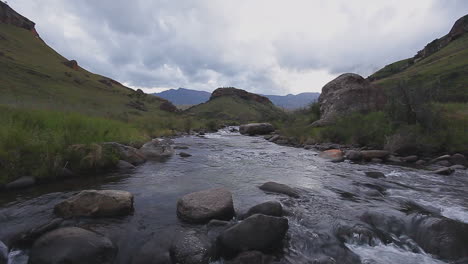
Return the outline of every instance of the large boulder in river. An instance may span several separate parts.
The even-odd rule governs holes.
[[[105,143],[100,144],[106,148],[112,149],[116,153],[117,153],[120,159],[127,162],[132,164],[133,165],[139,165],[145,162],[147,160],[146,159],[143,153],[139,150],[133,147],[128,146],[114,142],[107,142]]]
[[[80,264],[84,263],[89,264],[112,264],[115,257],[117,249],[109,239],[96,233],[81,228],[73,227],[57,229],[45,234],[35,241],[31,250],[29,264]]]
[[[243,217],[246,218],[255,214],[260,214],[279,217],[283,215],[283,209],[281,203],[277,201],[269,201],[257,205],[252,207],[247,212]]]
[[[333,162],[337,162],[344,161],[344,152],[338,149],[332,149],[321,152],[319,155],[319,157],[333,161]]]
[[[260,214],[256,214],[251,216],[239,223],[229,228],[223,232],[219,238],[220,246],[228,252],[225,253],[239,252],[253,250],[268,251],[277,247],[280,246],[285,236],[289,226],[287,218],[268,216]]]
[[[390,154],[390,152],[389,151],[381,150],[363,150],[365,151],[361,151],[362,158],[365,160],[369,161],[373,159],[380,159],[385,160]]]
[[[175,236],[175,238],[170,249],[170,252],[174,263],[193,264],[207,264],[214,259],[214,250],[209,239],[206,235],[192,231],[186,232],[181,232]]]
[[[151,159],[155,159],[166,158],[171,156],[175,154],[175,150],[174,149],[171,145],[171,141],[167,140],[163,140],[153,139],[153,140],[144,144],[140,149],[140,150],[146,158]]]
[[[229,220],[235,215],[232,196],[228,189],[222,188],[218,188],[216,189],[211,189],[187,194],[177,201],[177,215],[181,220],[192,223],[206,223],[213,219],[224,220]]]
[[[268,182],[258,187],[263,191],[270,192],[284,194],[290,196],[294,198],[299,198],[300,196],[298,191],[291,187],[284,184],[279,183],[275,182]]]
[[[268,134],[275,131],[274,126],[269,123],[250,123],[252,124],[248,124],[242,125],[240,126],[239,131],[241,134],[253,136],[254,135],[261,135]]]
[[[127,191],[111,190],[86,190],[58,204],[54,208],[54,212],[58,215],[66,218],[80,216],[97,217],[101,217],[123,215],[130,213],[133,209],[133,195]]]
[[[320,105],[321,119],[313,123],[314,126],[324,126],[332,124],[340,117],[353,112],[367,112],[381,109],[385,104],[385,92],[371,85],[370,82],[359,75],[351,73],[347,73],[339,76],[335,79],[331,81],[322,88],[322,92],[318,100]]]

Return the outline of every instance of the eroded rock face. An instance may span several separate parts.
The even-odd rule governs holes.
[[[254,135],[261,135],[268,134],[275,131],[273,130],[275,130],[273,126],[269,123],[252,123],[250,124],[240,125],[239,131],[241,134],[253,136]]]
[[[123,215],[130,213],[133,209],[133,195],[130,193],[125,191],[111,190],[86,190],[58,204],[54,208],[54,212],[58,215],[66,218],[80,216],[97,217],[101,217]]]
[[[288,222],[287,218],[268,216],[260,214],[256,214],[251,216],[239,223],[225,230],[219,239],[221,246],[229,252],[239,252],[252,250],[267,251],[279,246],[285,236],[288,229]]]
[[[79,264],[83,263],[92,264],[112,264],[116,254],[116,248],[109,239],[91,231],[75,227],[68,227],[54,230],[40,237],[34,244],[31,250],[29,264],[58,264],[62,263],[73,264]]]
[[[213,219],[224,220],[230,220],[234,215],[234,209],[232,195],[226,188],[218,188],[191,193],[184,196],[177,202],[177,215],[181,220],[192,223],[206,223]]]
[[[19,14],[6,4],[1,1],[0,4],[0,21],[1,23],[13,25],[19,27],[35,32],[35,23],[31,21],[23,16]]]
[[[318,100],[320,105],[321,119],[313,123],[314,126],[323,126],[333,124],[338,117],[354,112],[367,112],[382,109],[386,101],[384,92],[377,88],[370,85],[370,82],[359,75],[351,73],[347,73],[342,75],[341,75],[327,84],[322,88],[322,92]]]

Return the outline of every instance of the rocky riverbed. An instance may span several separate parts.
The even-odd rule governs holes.
[[[10,264],[39,263],[52,263],[60,258],[73,258],[83,251],[100,257],[96,263],[329,263],[364,263],[368,264],[421,263],[467,263],[468,225],[468,174],[466,170],[457,170],[450,175],[440,175],[427,171],[375,163],[354,164],[348,161],[336,163],[320,157],[317,151],[278,145],[258,137],[246,137],[228,128],[217,133],[174,138],[175,154],[163,160],[150,160],[135,168],[101,176],[72,179],[40,185],[14,192],[1,192],[0,197],[0,264],[7,258]],[[68,254],[60,255],[51,253],[56,247]],[[89,241],[93,242],[94,247],[88,247]],[[53,254],[56,258],[46,260]]]

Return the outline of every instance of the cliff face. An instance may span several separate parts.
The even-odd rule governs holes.
[[[375,87],[371,86],[370,82],[359,75],[351,73],[347,73],[341,75],[327,84],[322,88],[322,92],[318,100],[320,105],[321,119],[313,123],[314,126],[323,126],[333,124],[338,117],[354,112],[366,112],[380,110],[385,104],[386,99],[383,91]]]
[[[258,102],[264,104],[272,104],[272,102],[266,97],[256,94],[250,93],[244,90],[231,87],[227,87],[229,88],[219,88],[215,90],[212,94],[210,98],[210,100],[212,100],[219,97],[228,96],[236,96],[246,100],[250,100]]]
[[[8,24],[16,26],[31,31],[34,35],[39,36],[36,30],[35,29],[35,23],[26,18],[15,11],[10,7],[6,4],[1,1],[0,2],[0,23]]]

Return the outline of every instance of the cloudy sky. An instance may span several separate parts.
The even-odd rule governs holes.
[[[113,78],[134,88],[143,88],[147,93],[164,89],[182,87],[210,91],[221,86],[233,86],[262,94],[280,94],[320,91],[323,85],[341,73],[352,72],[367,76],[387,64],[413,55],[430,41],[447,33],[456,19],[468,13],[468,0],[298,0],[78,0],[8,0],[9,4],[19,12],[34,21],[41,36],[47,43],[67,58],[77,60],[80,65],[93,72]]]

